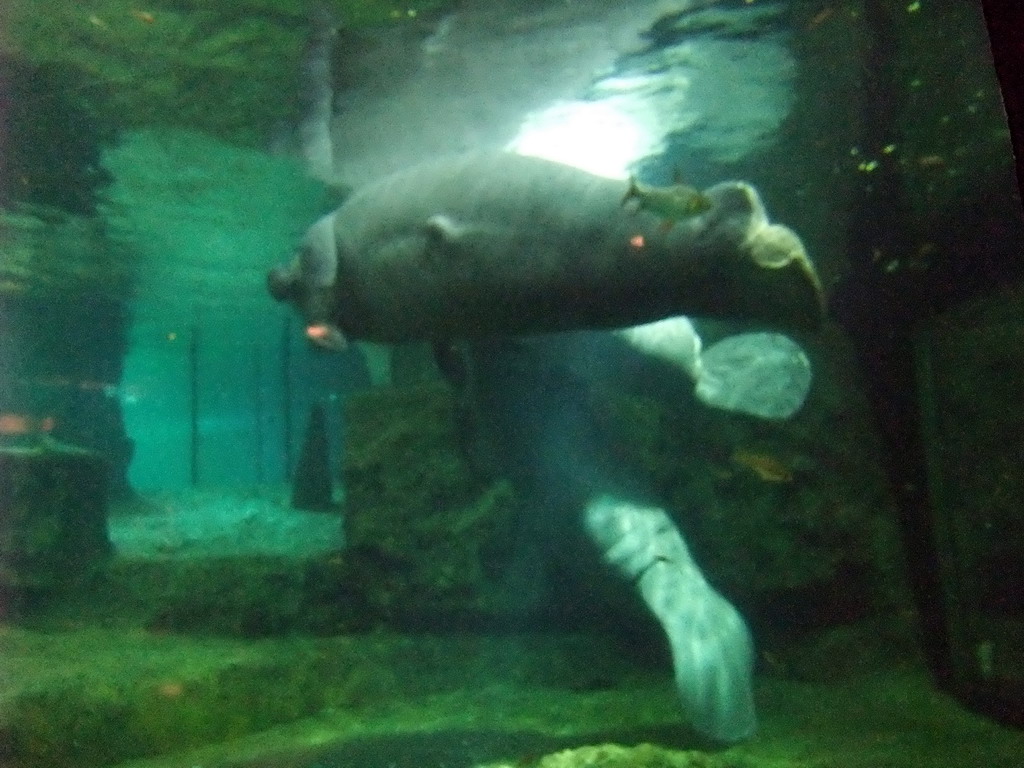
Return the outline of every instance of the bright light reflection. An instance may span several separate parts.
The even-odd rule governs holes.
[[[517,137],[505,148],[519,154],[544,158],[574,166],[592,173],[610,178],[623,179],[628,178],[630,167],[638,160],[659,151],[662,137],[655,129],[657,122],[654,112],[642,99],[622,96],[598,101],[582,101],[560,102],[527,116]]]

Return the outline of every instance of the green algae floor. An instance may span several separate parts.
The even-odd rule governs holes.
[[[762,723],[755,739],[724,751],[702,742],[683,724],[668,670],[660,659],[638,660],[634,650],[607,636],[590,634],[428,635],[373,634],[336,638],[297,637],[252,641],[153,634],[142,631],[82,627],[41,631],[7,626],[0,629],[0,764],[6,768],[119,765],[125,768],[349,768],[453,768],[482,765],[548,768],[564,765],[736,768],[800,766],[804,768],[1018,768],[1024,764],[1024,733],[1006,729],[972,715],[934,689],[921,667],[910,662],[850,666],[827,682],[809,682],[765,674],[758,677],[756,694]],[[644,743],[657,746],[625,750],[609,747],[552,754],[571,748],[614,743],[631,747]]]

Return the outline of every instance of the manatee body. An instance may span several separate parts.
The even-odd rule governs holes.
[[[297,304],[309,327],[326,324],[347,338],[386,342],[462,338],[594,328],[624,327],[682,314],[748,319],[793,327],[814,327],[821,317],[820,285],[798,237],[785,227],[769,224],[758,195],[748,184],[729,182],[704,191],[711,208],[667,227],[658,214],[621,205],[630,185],[549,161],[506,153],[470,154],[426,163],[357,190],[307,238],[292,265],[271,272],[270,289],[276,298]],[[321,236],[329,220],[333,220],[333,244]]]

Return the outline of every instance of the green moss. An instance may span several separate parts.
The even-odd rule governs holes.
[[[5,665],[5,686],[0,698],[0,730],[5,736],[5,758],[11,756],[18,768],[59,765],[94,766],[107,765],[130,758],[187,748],[242,736],[311,714],[323,707],[330,688],[320,684],[323,671],[322,650],[304,640],[244,645],[226,641],[177,639],[133,632],[78,631],[37,635],[7,628],[0,639]]]
[[[106,529],[106,464],[98,455],[85,451],[55,449],[47,443],[41,448],[0,450],[0,555],[0,592],[14,594],[16,608],[29,605],[42,596],[48,596],[91,573],[111,551]]]

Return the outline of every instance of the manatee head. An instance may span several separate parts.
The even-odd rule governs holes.
[[[337,251],[334,238],[334,214],[329,214],[316,222],[308,231],[292,259],[287,265],[275,267],[267,274],[267,287],[270,294],[277,302],[289,302],[298,310],[304,324],[306,338],[317,347],[334,350],[344,348],[345,340],[340,330],[332,323],[334,304],[334,289],[337,264]]]

